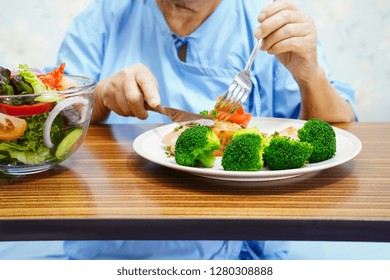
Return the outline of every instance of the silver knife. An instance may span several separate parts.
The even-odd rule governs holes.
[[[211,117],[193,113],[178,109],[159,105],[160,106],[154,107],[154,108],[145,103],[145,109],[159,113],[165,115],[169,118],[174,122],[182,123],[185,122],[192,122],[196,121],[196,122],[206,126],[212,126],[215,124],[215,120]]]

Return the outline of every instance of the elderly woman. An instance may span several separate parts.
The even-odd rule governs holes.
[[[217,98],[225,92],[236,73],[243,69],[258,39],[264,40],[251,70],[252,90],[248,99],[244,104],[244,109],[256,116],[310,119],[315,117],[330,122],[347,122],[356,120],[354,105],[354,90],[349,86],[330,78],[322,50],[317,42],[316,28],[312,19],[296,7],[291,1],[281,0],[268,4],[260,0],[115,0],[109,1],[95,0],[71,25],[59,51],[58,62],[65,62],[67,72],[88,76],[98,81],[93,116],[93,123],[133,123],[140,122],[163,123],[169,121],[165,117],[145,110],[144,102],[153,107],[161,104],[196,112],[212,108]],[[251,258],[272,259],[285,258],[288,242],[250,241],[222,241],[65,241],[65,251],[70,258],[81,259],[245,259]]]

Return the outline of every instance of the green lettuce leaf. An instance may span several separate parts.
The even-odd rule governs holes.
[[[8,83],[10,83],[10,79],[11,71],[8,69],[4,68],[0,66],[0,95],[13,95],[14,93],[12,86]]]
[[[25,64],[20,64],[18,70],[19,74],[31,85],[34,90],[34,93],[42,93],[46,91],[46,87],[40,79],[34,73],[30,71],[29,67]]]
[[[50,149],[44,144],[43,137],[44,123],[48,116],[48,112],[44,114],[24,118],[27,122],[27,127],[23,136],[13,141],[0,141],[0,159],[9,163],[14,164],[21,162],[27,164],[43,164],[45,161],[55,157],[50,153]],[[64,136],[62,117],[58,115],[53,124],[51,130],[51,135],[54,143],[57,145]]]
[[[10,157],[20,162],[22,162],[28,164],[40,164],[44,163],[46,159],[50,157],[50,151],[47,147],[45,150],[43,147],[39,147],[37,151],[30,150],[27,146],[20,145],[14,142],[5,142],[5,141],[0,143],[0,151],[4,151],[8,152]],[[7,157],[3,156],[1,157],[5,158]]]

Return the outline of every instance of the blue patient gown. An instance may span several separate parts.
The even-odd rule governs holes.
[[[155,0],[115,0],[109,1],[97,0],[92,2],[88,8],[73,21],[59,51],[58,63],[65,62],[67,73],[85,75],[98,81],[136,63],[145,64],[158,79],[161,104],[196,112],[212,108],[218,96],[223,95],[235,74],[243,68],[257,39],[252,35],[258,25],[257,18],[266,1],[252,0],[224,0],[203,24],[189,36],[181,37],[171,32]],[[288,248],[288,242],[267,242],[259,241],[251,242],[223,241],[66,241],[64,249],[68,256],[75,259],[246,259],[252,258],[273,259],[285,258]],[[298,86],[288,71],[275,57],[263,52],[259,52],[253,65],[251,76],[253,87],[250,97],[244,105],[246,111],[256,116],[291,118],[299,118],[301,97]],[[151,112],[148,119],[144,121],[111,113],[105,123],[164,123],[170,121],[163,116]],[[354,106],[354,89],[338,81],[330,80],[334,86],[344,98]],[[186,62],[180,61],[177,52],[177,47],[182,44],[187,44]],[[319,45],[319,62],[327,69],[321,48]]]
[[[289,242],[253,241],[185,241],[152,241],[148,240],[144,241],[135,241],[127,240],[125,241],[65,241],[64,249],[70,259],[130,259],[149,260],[175,259],[202,260],[212,259],[216,260],[229,259],[285,259],[288,252]]]
[[[115,0],[111,1],[95,0],[83,13],[76,18],[70,27],[59,52],[58,63],[66,62],[66,72],[88,76],[98,81],[136,63],[143,63],[151,70],[158,80],[162,105],[175,107],[190,111],[197,112],[213,108],[217,97],[223,95],[235,74],[243,69],[257,40],[252,34],[258,26],[257,17],[267,1],[253,0],[224,0],[202,25],[187,37],[181,37],[171,32],[155,0]],[[275,57],[264,52],[258,52],[251,70],[251,79],[254,87],[248,99],[244,104],[244,109],[256,116],[288,118],[298,118],[301,100],[299,88],[291,74]],[[354,107],[354,89],[344,83],[328,78],[340,94]],[[140,119],[124,117],[111,113],[106,123],[139,123]],[[150,113],[150,117],[142,123],[157,123],[170,122],[167,118],[156,113]],[[177,54],[176,42],[187,44],[186,62],[181,61]],[[329,74],[323,50],[319,44],[318,48],[319,62]]]

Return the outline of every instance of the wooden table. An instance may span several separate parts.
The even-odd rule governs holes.
[[[339,166],[317,173],[290,179],[266,182],[231,182],[208,179],[169,169],[147,161],[136,154],[132,146],[133,140],[143,132],[156,126],[150,125],[129,125],[91,126],[86,141],[75,155],[53,170],[25,177],[0,176],[0,240],[129,239],[208,239],[310,240],[371,241],[390,241],[390,122],[378,123],[357,123],[336,125],[358,136],[363,144],[362,152],[353,160]]]

